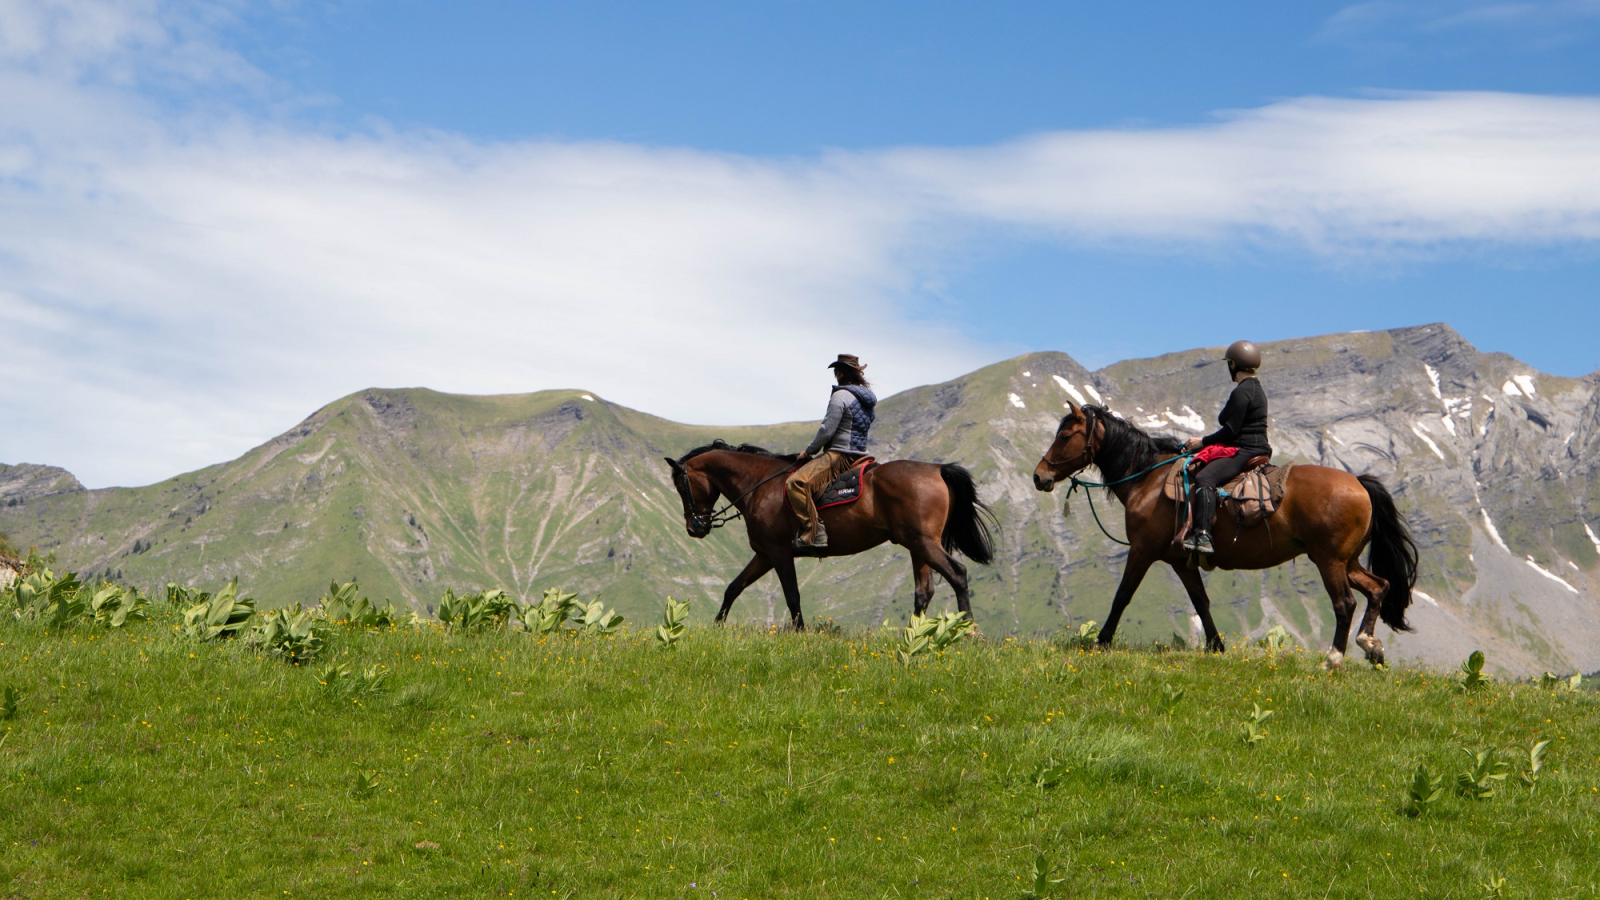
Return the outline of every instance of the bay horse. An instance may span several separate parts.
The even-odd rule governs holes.
[[[1418,561],[1417,549],[1391,495],[1378,478],[1315,465],[1295,465],[1288,474],[1282,502],[1265,523],[1241,528],[1220,508],[1213,527],[1216,566],[1225,569],[1266,569],[1306,554],[1319,570],[1336,618],[1332,649],[1324,662],[1330,669],[1342,665],[1356,602],[1350,593],[1352,585],[1368,599],[1356,641],[1373,665],[1383,664],[1385,647],[1374,631],[1379,617],[1396,631],[1411,631],[1404,614],[1411,602]],[[1035,487],[1045,493],[1093,463],[1124,508],[1129,548],[1124,572],[1097,642],[1109,646],[1123,612],[1151,565],[1162,560],[1172,567],[1185,588],[1204,629],[1208,649],[1219,652],[1225,649],[1210,613],[1210,603],[1199,571],[1188,564],[1189,553],[1174,546],[1177,507],[1162,491],[1168,465],[1183,465],[1181,444],[1173,438],[1153,437],[1100,406],[1070,404],[1053,440],[1033,473]],[[1370,545],[1368,566],[1361,565],[1360,553]]]
[[[897,460],[872,467],[863,476],[858,500],[819,511],[830,541],[823,556],[856,555],[888,541],[909,550],[914,578],[914,611],[920,616],[932,599],[932,572],[938,572],[955,592],[959,610],[971,614],[966,567],[952,555],[957,550],[981,565],[992,562],[991,514],[979,499],[970,473],[959,465]],[[692,450],[677,459],[665,458],[683,504],[686,530],[691,537],[704,538],[716,527],[743,516],[754,556],[727,587],[715,622],[723,623],[740,592],[775,568],[794,628],[804,630],[792,543],[801,523],[786,501],[785,476],[799,467],[797,456],[775,454],[753,445],[732,446],[720,440]],[[714,512],[719,499],[725,500],[735,513]]]

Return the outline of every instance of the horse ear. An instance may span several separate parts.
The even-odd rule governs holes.
[[[1079,417],[1083,416],[1083,409],[1075,402],[1070,397],[1067,401],[1068,407],[1071,413],[1075,417]]]
[[[676,458],[664,457],[664,460],[674,472],[681,470],[682,466]]]

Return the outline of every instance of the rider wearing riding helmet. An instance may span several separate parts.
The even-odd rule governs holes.
[[[876,396],[863,376],[864,366],[855,355],[841,354],[828,367],[834,369],[836,381],[823,422],[812,441],[798,456],[801,466],[786,479],[787,498],[791,508],[801,522],[801,530],[793,543],[796,550],[815,552],[826,548],[829,541],[815,504],[814,496],[866,455],[868,431],[875,417]]]
[[[1261,353],[1251,342],[1241,340],[1230,345],[1225,354],[1231,379],[1236,384],[1219,416],[1220,429],[1201,438],[1190,439],[1184,446],[1184,452],[1196,453],[1205,464],[1196,477],[1193,529],[1184,543],[1185,549],[1203,554],[1214,553],[1211,533],[1218,497],[1218,489],[1245,471],[1250,458],[1272,454],[1267,438],[1268,404],[1265,392],[1255,374],[1262,361]]]

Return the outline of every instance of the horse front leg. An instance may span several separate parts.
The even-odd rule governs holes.
[[[1203,580],[1197,569],[1181,566],[1173,566],[1174,571],[1188,593],[1197,615],[1201,619],[1208,651],[1220,653],[1225,652],[1225,646],[1211,616],[1209,598],[1206,592]]]
[[[726,588],[723,603],[714,620],[716,624],[723,624],[738,596],[749,586],[769,572],[774,566],[758,553]]]
[[[798,631],[805,631],[805,625],[801,609],[801,599],[793,557],[785,556],[778,559],[773,565],[778,574],[793,626]]]
[[[1130,548],[1123,575],[1113,601],[1112,607],[1098,637],[1098,644],[1102,647],[1109,647],[1113,639],[1121,617],[1149,568],[1157,558],[1156,554],[1144,551],[1137,547]]]

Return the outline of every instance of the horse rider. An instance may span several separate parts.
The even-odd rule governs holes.
[[[827,548],[828,538],[815,504],[814,496],[866,455],[868,432],[874,420],[877,398],[863,375],[865,367],[855,355],[842,354],[827,367],[833,369],[836,380],[823,421],[812,442],[797,456],[801,466],[786,479],[787,497],[791,508],[802,523],[794,543],[795,550],[814,552]]]
[[[1260,351],[1252,342],[1240,340],[1230,345],[1225,354],[1230,376],[1235,385],[1218,418],[1220,428],[1211,434],[1187,441],[1183,449],[1204,464],[1195,479],[1193,528],[1184,543],[1185,549],[1202,554],[1213,554],[1212,528],[1218,499],[1218,489],[1244,472],[1251,457],[1272,454],[1267,438],[1268,420],[1268,399],[1256,375],[1262,360]]]

